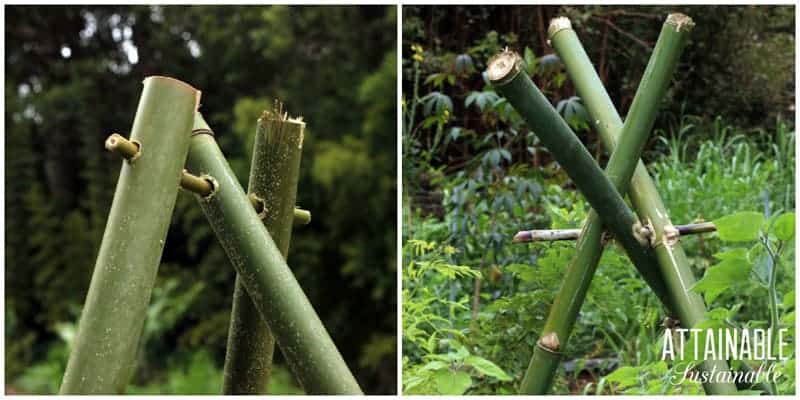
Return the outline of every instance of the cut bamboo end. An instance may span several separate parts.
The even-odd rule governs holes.
[[[551,39],[560,31],[565,30],[571,30],[572,26],[570,20],[566,17],[557,17],[552,19],[548,28],[548,38]]]
[[[271,110],[268,109],[263,112],[259,120],[266,121],[276,121],[285,123],[301,125],[305,127],[305,123],[302,116],[292,117],[284,109],[284,104],[280,101],[276,99],[273,103],[273,109]]]
[[[191,92],[195,99],[195,110],[199,109],[201,96],[202,92],[191,85],[185,82],[178,79],[166,76],[154,75],[146,77],[143,81],[143,85],[154,84],[159,84],[168,85],[180,88]]]
[[[272,110],[266,109],[258,120],[258,129],[265,129],[268,134],[279,141],[286,143],[296,144],[298,149],[302,149],[306,124],[302,116],[292,117],[289,114],[284,108],[284,104],[276,99],[274,101]]]
[[[117,133],[113,133],[105,140],[105,148],[129,161],[133,161],[141,155],[141,144],[137,141],[127,139]]]
[[[673,13],[669,14],[665,22],[667,24],[671,25],[675,27],[676,32],[686,31],[690,31],[695,25],[691,17],[681,13]]]
[[[210,177],[194,175],[184,170],[181,177],[180,184],[181,188],[196,194],[202,197],[207,197],[213,194],[215,187],[214,181]]]
[[[512,243],[522,243],[534,241],[531,236],[531,231],[521,231],[516,233],[512,240]]]
[[[296,226],[306,225],[310,223],[311,219],[311,212],[300,208],[294,208],[294,215],[293,224]]]
[[[537,343],[538,346],[544,350],[555,354],[559,353],[561,345],[558,336],[555,332],[551,332],[541,337]]]
[[[514,79],[521,71],[521,65],[522,59],[517,53],[506,49],[492,57],[488,62],[487,71],[486,69],[487,76],[491,83],[498,86],[504,85]]]

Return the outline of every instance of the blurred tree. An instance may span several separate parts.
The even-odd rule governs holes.
[[[104,151],[102,142],[109,133],[129,129],[144,76],[157,74],[177,77],[203,90],[202,108],[233,168],[245,185],[256,118],[274,98],[283,101],[290,113],[302,115],[308,123],[297,202],[312,211],[313,222],[294,233],[289,260],[300,282],[363,387],[368,393],[395,393],[396,358],[394,346],[376,346],[396,336],[395,256],[396,80],[396,12],[394,7],[180,6],[6,6],[6,64],[6,304],[6,346],[16,351],[6,353],[6,382],[12,384],[29,366],[46,358],[48,349],[60,342],[55,325],[76,322],[84,299],[120,167],[120,160]],[[206,350],[221,367],[235,274],[191,196],[180,194],[152,303],[169,314],[169,323],[147,322],[136,383],[142,384],[165,378],[176,360],[192,360],[184,354]],[[179,296],[194,291],[198,282],[204,284],[202,296]]]

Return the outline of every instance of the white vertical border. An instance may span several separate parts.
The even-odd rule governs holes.
[[[396,329],[397,342],[396,347],[397,358],[396,383],[396,396],[402,395],[402,278],[403,261],[402,256],[402,217],[403,213],[402,202],[403,189],[402,170],[402,125],[403,121],[402,102],[402,15],[403,9],[401,0],[395,4],[397,17],[396,24],[396,72],[397,76],[396,83],[396,113],[397,117],[396,140],[396,166],[397,170],[396,175],[396,279],[397,301],[396,312],[397,316]]]

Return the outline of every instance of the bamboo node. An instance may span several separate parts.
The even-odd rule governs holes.
[[[556,354],[560,354],[560,342],[556,333],[557,332],[550,332],[540,338],[537,342],[537,346],[546,351],[552,353]]]
[[[557,17],[552,19],[548,28],[548,36],[551,40],[555,35],[555,34],[561,31],[561,30],[572,29],[570,20],[566,17]]]
[[[213,131],[207,123],[200,112],[198,110],[195,114],[195,118],[193,122],[193,127],[191,132],[190,137],[193,137],[200,134],[206,134],[214,137],[215,135]]]

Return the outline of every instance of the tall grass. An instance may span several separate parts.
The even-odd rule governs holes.
[[[678,223],[688,222],[698,219],[711,220],[742,209],[762,210],[767,206],[774,212],[794,209],[794,152],[795,132],[790,130],[784,121],[778,121],[776,131],[771,134],[763,130],[741,131],[725,124],[720,117],[709,124],[699,125],[697,117],[682,116],[667,135],[662,131],[658,139],[667,153],[649,166],[673,220]],[[695,137],[711,138],[697,141]]]

